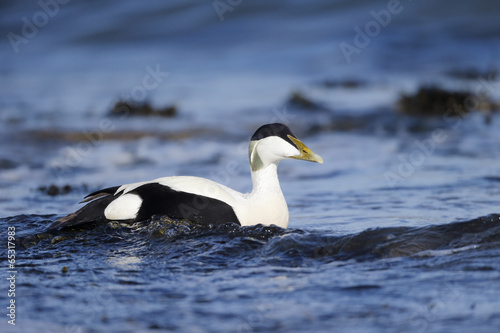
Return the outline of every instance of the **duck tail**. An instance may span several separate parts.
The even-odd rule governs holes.
[[[116,199],[115,194],[119,187],[117,186],[97,191],[88,195],[81,203],[89,202],[77,211],[60,218],[55,221],[48,227],[48,231],[58,230],[61,229],[78,226],[86,226],[98,224],[106,222],[107,220],[104,214],[105,209],[112,201]]]

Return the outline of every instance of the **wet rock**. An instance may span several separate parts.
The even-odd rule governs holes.
[[[418,91],[412,95],[402,95],[398,101],[397,104],[398,111],[405,114],[417,116],[461,116],[471,111],[471,104],[468,100],[469,97],[474,96],[470,93],[465,91],[452,92],[436,87],[420,87]]]
[[[39,186],[37,190],[50,196],[64,195],[69,193],[74,189],[68,184],[61,186],[59,186],[52,184],[49,186]]]
[[[334,88],[355,89],[366,86],[366,82],[360,80],[354,79],[335,80],[331,79],[325,79],[319,83],[320,86],[331,89]]]
[[[298,91],[293,91],[295,92],[292,92],[287,102],[288,105],[292,107],[309,110],[322,110],[326,109],[323,106],[309,98],[305,96],[302,92]]]
[[[12,169],[18,166],[19,165],[15,162],[11,160],[3,158],[0,158],[0,169]]]
[[[177,107],[174,105],[167,106],[162,108],[155,108],[151,106],[148,102],[141,103],[137,103],[125,101],[118,101],[109,112],[109,116],[118,116],[122,117],[135,116],[152,116],[169,117],[173,117],[177,115]]]
[[[495,80],[498,73],[497,69],[493,68],[485,71],[482,71],[478,69],[472,68],[466,69],[453,69],[446,72],[448,76],[458,79],[469,80],[476,80],[482,78],[489,80]]]

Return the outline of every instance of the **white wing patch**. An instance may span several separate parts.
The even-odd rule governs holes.
[[[137,215],[142,204],[142,200],[140,196],[136,194],[124,194],[119,197],[110,203],[106,208],[104,212],[105,217],[110,220],[121,220],[136,219]]]

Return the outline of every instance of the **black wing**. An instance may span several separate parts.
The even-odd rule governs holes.
[[[136,220],[140,221],[149,219],[152,215],[164,215],[176,219],[184,219],[195,223],[204,225],[213,224],[221,224],[229,222],[240,223],[232,207],[228,204],[220,200],[204,196],[186,192],[176,191],[167,186],[156,183],[148,183],[139,187],[128,193],[134,193],[139,195],[143,201],[138,213]]]

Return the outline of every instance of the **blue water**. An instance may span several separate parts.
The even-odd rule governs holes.
[[[230,9],[218,14],[213,2],[190,1],[108,2],[74,1],[44,10],[37,1],[1,3],[0,122],[0,218],[2,240],[6,244],[8,227],[16,228],[16,326],[9,325],[4,313],[0,322],[2,332],[163,332],[440,332],[463,331],[497,332],[500,327],[499,207],[500,195],[500,115],[484,110],[453,119],[444,117],[417,118],[398,114],[395,110],[400,93],[412,93],[421,85],[437,85],[450,89],[469,90],[472,101],[500,101],[500,85],[494,72],[499,66],[500,4],[492,1],[402,1],[398,4],[386,1],[233,2]],[[100,188],[171,175],[192,175],[210,178],[243,192],[251,190],[247,153],[248,139],[261,124],[278,121],[288,124],[296,135],[326,160],[324,165],[284,160],[279,169],[281,184],[290,209],[290,228],[222,226],[203,230],[159,218],[132,226],[112,224],[85,231],[46,235],[45,228],[53,220],[77,209],[81,197]],[[179,113],[173,118],[143,117],[111,117],[106,113],[120,99],[151,103],[157,107],[175,104]],[[8,303],[7,257],[3,254],[0,305],[4,310]],[[321,106],[311,110],[287,102],[296,90]],[[39,188],[70,185],[70,192],[52,197]],[[450,71],[477,73],[468,78],[452,76]],[[347,57],[340,46],[358,48]],[[357,37],[357,27],[368,37]],[[354,87],[342,83],[348,81],[358,82]]]

